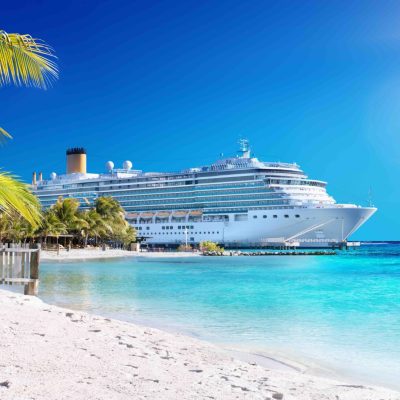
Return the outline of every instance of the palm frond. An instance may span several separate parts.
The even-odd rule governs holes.
[[[41,222],[40,204],[37,198],[29,189],[27,185],[5,172],[0,172],[0,211],[9,214],[15,212],[17,213],[34,227],[37,227]]]
[[[58,69],[57,65],[52,59],[56,58],[53,49],[40,39],[35,39],[31,36],[26,34],[23,35],[15,33],[8,34],[4,31],[0,30],[0,86],[7,85],[13,83],[19,86],[31,86],[45,89],[50,86],[58,77]]]
[[[0,126],[0,144],[4,144],[2,143],[6,141],[6,139],[11,139],[12,137],[9,133],[2,128]]]

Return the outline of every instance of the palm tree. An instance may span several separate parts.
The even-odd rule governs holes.
[[[106,219],[110,222],[119,222],[120,219],[124,219],[124,211],[118,201],[113,198],[108,196],[100,197],[95,201],[95,209],[102,217]]]
[[[7,85],[12,83],[18,86],[31,86],[46,89],[58,78],[58,69],[56,63],[51,59],[56,57],[52,48],[40,39],[34,39],[31,35],[13,33],[9,34],[0,29],[0,86]]]
[[[31,239],[34,235],[34,231],[32,227],[24,219],[19,216],[14,216],[8,234],[8,240],[14,243],[22,243],[20,242],[26,243],[26,241]]]
[[[58,78],[58,71],[57,66],[53,60],[55,56],[52,48],[42,41],[25,34],[23,35],[14,33],[9,34],[4,31],[0,30],[0,87],[11,84],[19,86],[31,86],[45,89],[51,85],[53,81]],[[40,209],[38,201],[26,185],[20,182],[14,177],[4,172],[0,172],[0,212],[8,213],[15,211],[31,224],[34,227],[38,226],[40,219]],[[0,127],[0,139],[11,138],[10,134]]]
[[[112,233],[109,237],[111,240],[125,244],[128,244],[136,240],[136,230],[125,220],[124,211],[122,207],[119,202],[111,197],[99,197],[95,203],[95,209],[101,217],[107,221],[111,228],[111,233]]]
[[[40,210],[40,204],[38,200],[29,189],[27,185],[14,178],[13,176],[5,172],[0,172],[0,212],[9,215],[13,215],[15,212],[20,215],[34,227],[37,227],[41,219]]]
[[[96,245],[98,237],[105,237],[112,234],[112,228],[110,224],[94,209],[90,209],[89,211],[85,212],[84,217],[87,222],[87,226],[81,230],[84,236],[84,246],[87,247],[88,238],[91,237],[95,239]]]
[[[0,213],[0,244],[4,241],[2,240],[7,238],[11,228],[12,222],[12,220],[9,215],[8,215],[4,213]]]
[[[73,232],[80,233],[82,229],[87,226],[87,222],[84,217],[83,213],[80,212],[79,209],[80,204],[78,199],[73,198],[69,198],[63,199],[61,196],[57,201],[51,208],[52,212],[55,214],[59,221],[63,223],[65,227],[68,232]]]
[[[52,209],[50,209],[45,211],[43,216],[43,220],[38,232],[44,238],[44,242],[47,246],[47,240],[48,236],[54,236],[58,237],[59,235],[67,233],[67,230],[65,224],[59,220],[59,219]]]

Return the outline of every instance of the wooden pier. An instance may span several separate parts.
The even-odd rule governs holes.
[[[5,246],[0,247],[0,285],[24,285],[24,294],[29,295],[38,295],[39,277],[40,248],[28,248],[21,246],[11,244],[9,247]]]

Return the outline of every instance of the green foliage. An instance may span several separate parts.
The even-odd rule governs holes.
[[[26,221],[23,217],[16,212],[11,213],[13,214],[0,213],[0,241],[6,238],[10,241],[15,242],[24,242],[30,238],[34,237],[35,230],[30,223]]]
[[[204,241],[200,243],[200,247],[201,251],[206,252],[223,252],[225,248],[218,246],[218,244],[211,241]]]
[[[10,33],[0,30],[0,86],[7,85],[11,83],[17,86],[31,86],[45,89],[52,84],[52,82],[58,78],[58,69],[56,64],[53,60],[55,57],[53,49],[42,40],[34,38],[27,34]]]
[[[110,221],[116,221],[124,217],[124,210],[120,205],[118,201],[113,198],[108,196],[103,196],[105,197],[100,197],[96,200],[95,205],[95,209],[99,215]]]
[[[19,181],[8,173],[4,172],[0,172],[0,212],[13,216],[17,215],[21,216],[34,227],[37,227],[40,223],[40,204],[38,200],[30,190],[27,185]]]
[[[53,60],[55,56],[52,48],[43,41],[26,34],[10,33],[0,30],[0,87],[5,85],[12,84],[19,86],[32,86],[46,89],[54,80],[58,78],[58,71],[57,66]],[[0,172],[0,211],[1,215],[6,214],[17,218],[22,217],[31,227],[36,228],[40,225],[40,203],[27,186],[8,173]],[[12,137],[7,131],[0,127],[0,142]],[[18,221],[15,221],[15,227]]]
[[[73,236],[74,240],[86,246],[90,240],[96,244],[99,244],[111,241],[128,245],[136,240],[136,230],[128,224],[124,217],[124,211],[118,202],[110,197],[101,197],[96,200],[93,208],[85,211],[80,210],[78,200],[73,198],[68,198],[64,199],[60,197],[54,205],[43,212],[41,225],[38,229],[34,229],[20,217],[14,215],[12,216],[5,213],[0,213],[0,240],[22,241],[34,236],[43,238],[46,244],[48,237],[57,237],[68,234]]]
[[[63,199],[61,196],[51,208],[51,211],[58,220],[63,224],[66,231],[70,233],[78,233],[87,226],[87,222],[84,217],[83,213],[79,211],[79,206],[80,204],[78,200],[73,198],[69,198]]]
[[[68,233],[68,231],[65,223],[61,220],[59,218],[52,208],[47,210],[43,213],[43,221],[41,227],[37,230],[38,235],[43,236],[46,238],[49,236],[57,236]]]
[[[110,237],[113,240],[121,242],[126,245],[136,240],[136,230],[127,223],[124,216],[124,211],[119,202],[111,197],[101,197],[96,200],[94,209],[107,226],[108,232],[106,236]]]

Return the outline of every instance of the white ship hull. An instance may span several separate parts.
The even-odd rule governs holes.
[[[82,148],[67,149],[67,174],[59,176],[52,172],[50,180],[43,180],[40,175],[38,183],[34,174],[32,187],[44,208],[52,207],[60,197],[72,197],[77,199],[84,211],[96,206],[98,197],[111,197],[118,201],[124,210],[127,221],[136,228],[138,237],[150,245],[177,245],[186,243],[196,245],[203,241],[214,241],[229,247],[273,246],[277,245],[311,247],[326,247],[339,246],[375,212],[375,208],[361,207],[351,204],[338,204],[326,191],[326,182],[309,178],[296,163],[265,162],[251,156],[247,140],[240,140],[240,156],[220,159],[210,165],[186,169],[179,172],[145,172],[133,169],[130,161],[124,162],[122,169],[115,169],[113,162],[106,162],[107,174],[92,174],[86,172],[86,152]]]
[[[228,221],[198,222],[191,222],[187,220],[183,222],[150,223],[146,224],[134,225],[141,230],[137,233],[145,238],[145,243],[156,245],[177,245],[186,243],[191,244],[196,244],[206,240],[214,241],[230,247],[267,246],[273,243],[295,243],[302,247],[326,247],[339,246],[366,221],[373,215],[377,208],[367,207],[358,207],[350,205],[335,205],[330,207],[312,208],[302,208],[286,210],[254,210],[248,212],[247,220],[237,221],[232,214]]]

